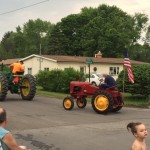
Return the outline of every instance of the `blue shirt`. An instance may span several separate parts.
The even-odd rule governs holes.
[[[116,82],[114,78],[108,75],[105,79],[105,81],[104,82],[109,86],[107,87],[111,87],[116,86]]]
[[[11,132],[9,132],[9,131],[5,129],[0,127],[0,148],[2,145],[3,150],[10,150],[7,146],[2,140],[5,135]]]

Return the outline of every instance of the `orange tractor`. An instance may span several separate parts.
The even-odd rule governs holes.
[[[88,82],[87,82],[74,81],[70,82],[70,96],[66,97],[63,101],[63,105],[64,109],[69,110],[73,109],[74,105],[74,100],[75,100],[78,107],[79,108],[85,108],[87,103],[87,97],[92,97],[91,100],[92,107],[95,112],[101,114],[105,114],[109,112],[116,112],[122,109],[124,102],[121,94],[117,88],[118,87],[113,87],[105,89],[101,89],[97,86],[95,86]]]

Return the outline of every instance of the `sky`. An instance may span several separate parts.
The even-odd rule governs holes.
[[[61,21],[61,19],[71,14],[76,14],[80,12],[83,7],[91,7],[96,8],[100,5],[102,4],[106,4],[110,6],[114,5],[131,15],[133,15],[136,13],[142,13],[147,14],[150,18],[150,0],[0,0],[0,40],[1,42],[3,35],[9,31],[16,31],[16,27],[18,26],[23,27],[23,25],[29,21],[29,19],[35,20],[39,18],[44,21],[48,21],[52,23],[56,23],[60,21]]]

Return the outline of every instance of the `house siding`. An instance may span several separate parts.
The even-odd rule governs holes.
[[[24,61],[25,69],[25,74],[26,74],[30,73],[28,71],[29,68],[32,68],[32,75],[36,75],[39,71],[40,69],[43,70],[46,68],[49,68],[49,70],[58,69],[64,70],[66,68],[70,68],[70,67],[75,69],[76,70],[80,71],[80,68],[84,68],[84,73],[87,74],[89,73],[89,65],[85,63],[69,62],[56,62],[42,58],[40,59],[40,57],[33,57]],[[121,72],[123,68],[124,67],[120,64],[106,64],[94,63],[90,65],[90,73],[93,73],[94,71],[94,67],[98,68],[96,72],[101,74],[103,73],[107,73],[109,74],[110,67],[119,67],[119,72]],[[112,76],[116,79],[118,76],[119,75],[114,75]],[[41,60],[41,64],[40,65],[40,60]]]
[[[32,71],[30,72],[32,75],[36,75],[40,70],[48,70],[59,69],[63,70],[66,68],[73,68],[76,70],[80,71],[82,70],[85,74],[89,74],[89,65],[85,63],[87,62],[86,59],[92,59],[94,63],[90,64],[90,73],[93,73],[94,71],[94,67],[98,68],[97,69],[96,73],[101,73],[99,74],[106,73],[110,74],[116,79],[118,78],[118,74],[123,70],[123,63],[124,59],[122,58],[100,58],[90,57],[72,56],[66,56],[48,55],[36,55],[34,54],[22,59],[19,59],[24,61],[25,70],[25,74],[27,74],[29,73],[29,69],[32,69]],[[133,59],[131,63],[136,64],[144,64],[143,62],[135,61]]]

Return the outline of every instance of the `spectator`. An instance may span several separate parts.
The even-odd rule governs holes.
[[[132,145],[132,150],[145,150],[147,149],[145,141],[146,136],[147,138],[148,133],[146,128],[144,124],[139,122],[133,123],[135,122],[132,122],[127,125],[127,130],[132,132],[133,136],[134,134],[135,139]]]
[[[109,75],[105,73],[106,74],[103,74],[104,79],[105,77],[104,81],[105,82],[101,84],[101,83],[103,80],[100,80],[100,88],[107,89],[105,88],[115,87],[116,86],[116,82],[114,78]]]
[[[7,118],[5,109],[1,108],[0,109],[0,145],[2,146],[3,150],[28,150],[27,149],[25,146],[24,149],[19,146],[18,145],[16,141],[10,132],[11,131],[6,130],[5,127],[7,123]]]

